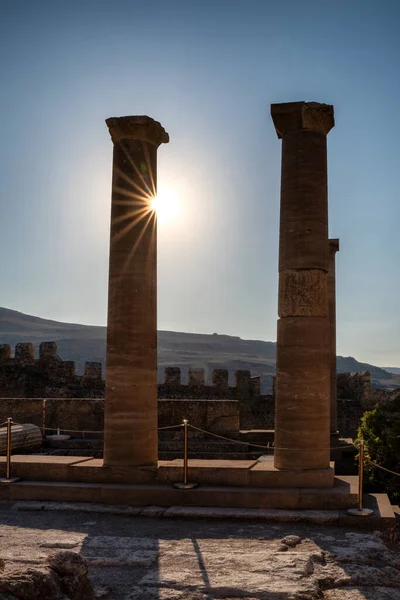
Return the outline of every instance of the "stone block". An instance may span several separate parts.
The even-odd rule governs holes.
[[[215,433],[221,433],[238,432],[240,424],[239,415],[239,405],[238,401],[232,400],[206,400],[207,409],[205,430]]]
[[[328,319],[319,317],[288,317],[277,321],[277,345],[281,346],[293,346],[326,348],[330,348],[329,327],[329,323]]]
[[[180,386],[181,384],[181,369],[178,367],[166,367],[164,373],[164,384],[170,386]]]
[[[73,361],[62,361],[58,366],[58,373],[61,378],[66,379],[75,378],[75,362]]]
[[[111,466],[113,467],[103,466],[103,459],[92,459],[85,461],[73,463],[68,470],[68,481],[80,482],[114,484],[120,484],[124,483],[133,484],[157,484],[157,468],[139,468]]]
[[[280,318],[289,317],[328,317],[328,299],[327,274],[321,270],[312,269],[296,270],[292,269],[281,271],[279,278],[278,313]]]
[[[32,343],[18,343],[15,348],[15,359],[19,361],[34,360],[34,347]]]
[[[243,487],[248,485],[250,469],[255,465],[256,460],[211,460],[189,459],[188,464],[188,474],[189,480],[202,485],[234,486]],[[183,481],[183,459],[176,459],[172,461],[159,461],[158,476],[159,483],[171,483]]]
[[[8,344],[0,344],[0,362],[4,362],[9,360],[11,357],[11,346]]]
[[[14,484],[8,487],[8,496],[9,500],[38,500],[58,502],[92,502],[96,503],[101,501],[101,485],[97,484],[60,482],[22,481]]]
[[[275,468],[273,464],[273,458],[272,456],[265,460],[259,460],[251,469],[249,475],[249,486],[272,488],[276,487],[285,488],[332,488],[334,483],[334,465],[332,462],[330,467],[326,469],[314,470],[280,470]]]
[[[295,488],[289,489],[278,488],[265,490],[258,488],[219,486],[213,487],[198,487],[198,505],[206,507],[214,506],[219,507],[258,508],[277,508],[289,510],[294,510],[298,508],[299,490]]]
[[[108,484],[110,485],[103,485],[101,489],[101,501],[108,504],[115,504],[149,506],[154,507],[154,505],[166,507],[176,504],[197,505],[197,489],[189,490],[179,490],[171,487],[154,485],[150,486]],[[153,510],[153,515],[161,512]]]
[[[310,218],[306,220],[288,215],[280,227],[279,258],[279,272],[289,269],[320,269],[326,272],[328,271],[328,251],[326,241],[328,234],[328,223],[327,218],[322,215],[326,209],[323,204],[320,208],[320,215],[316,218]]]
[[[39,358],[43,360],[50,359],[58,358],[57,351],[57,344],[54,342],[42,342],[39,347]]]
[[[12,476],[18,477],[26,481],[38,481],[57,482],[68,481],[68,469],[71,465],[87,461],[88,457],[62,456],[26,455],[14,455],[12,458]],[[4,456],[0,456],[0,476],[5,477],[6,459]]]
[[[100,380],[102,379],[102,366],[101,362],[86,362],[85,365],[84,373],[84,377],[87,379],[91,379]]]
[[[299,101],[295,102],[277,103],[271,104],[271,114],[276,130],[278,138],[280,139],[302,130],[314,131],[326,136],[334,126],[334,107],[331,105],[314,102]]]
[[[195,387],[204,386],[205,384],[205,376],[204,369],[197,369],[189,368],[188,381],[189,388],[190,387]]]
[[[84,437],[94,437],[101,438],[104,424],[104,399],[80,398],[48,398],[46,401],[46,427],[51,428],[72,431],[65,431],[76,437],[86,431],[95,432],[97,433],[86,433]]]
[[[251,393],[251,375],[250,370],[235,370],[235,384],[237,391],[238,395],[244,395],[249,396]]]
[[[42,399],[34,398],[2,398],[0,404],[0,422],[4,422],[9,416],[17,423],[29,423],[42,427]]]
[[[330,358],[329,347],[316,346],[312,346],[305,348],[298,346],[279,346],[279,350],[276,365],[276,370],[280,391],[283,389],[283,385],[294,385],[298,394],[302,393],[304,389],[308,390],[313,383],[319,391],[325,393],[329,384],[330,376],[329,364]]]
[[[253,396],[259,396],[261,392],[260,377],[261,376],[254,376],[256,377],[251,377],[251,391]]]
[[[191,424],[206,430],[207,422],[207,400],[201,400],[177,399],[172,400],[164,399],[160,399],[158,402],[158,426],[162,427],[181,424],[185,418]]]
[[[358,476],[353,476],[345,477],[335,476],[334,481],[334,487],[330,489],[312,488],[301,488],[299,491],[299,509],[314,509],[337,510],[357,507],[358,503]]]
[[[229,373],[227,369],[213,369],[212,374],[212,384],[219,390],[227,390],[228,388],[228,377]]]

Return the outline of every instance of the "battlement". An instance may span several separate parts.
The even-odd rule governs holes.
[[[252,377],[249,370],[236,370],[234,373],[234,385],[229,387],[229,373],[228,369],[213,369],[211,372],[211,386],[206,383],[205,369],[189,368],[187,385],[183,383],[181,369],[178,367],[166,367],[164,370],[164,383],[159,385],[159,392],[162,394],[183,394],[189,398],[194,392],[197,397],[208,397],[214,395],[227,398],[243,396],[249,397],[260,396],[261,392],[260,376]]]
[[[86,362],[83,376],[76,376],[75,361],[62,361],[57,352],[57,344],[52,341],[40,343],[38,357],[35,357],[35,349],[32,343],[16,343],[13,356],[10,344],[0,344],[0,397],[48,397],[52,396],[59,397],[98,397],[104,396],[104,381],[102,377],[102,366],[100,362]]]
[[[38,352],[36,357],[33,343],[17,343],[13,356],[11,346],[7,344],[0,345],[0,397],[93,397],[93,390],[96,390],[96,397],[105,397],[105,383],[100,362],[86,362],[82,377],[76,374],[74,361],[63,361],[58,355],[56,341],[41,342]],[[181,367],[170,366],[163,369],[163,382],[158,385],[159,397],[172,398],[215,398],[238,399],[262,397],[260,376],[251,376],[250,370],[235,370],[234,375],[234,385],[229,385],[229,369],[215,368],[206,376],[205,370],[200,368],[189,368],[186,381],[183,382]]]
[[[7,344],[0,345],[0,397],[3,417],[11,414],[35,422],[41,419],[41,402],[46,399],[62,413],[54,413],[54,422],[61,422],[68,413],[69,425],[72,429],[98,429],[101,425],[103,414],[103,400],[106,394],[101,362],[85,362],[84,375],[76,375],[75,361],[63,361],[58,355],[56,342],[42,342],[36,353],[32,343],[20,343],[16,345],[13,356],[11,346]],[[210,407],[219,404],[224,415],[227,406],[234,406],[242,429],[273,429],[275,408],[275,377],[272,377],[272,393],[262,393],[260,376],[252,376],[250,370],[237,370],[232,373],[227,369],[217,368],[207,371],[202,368],[182,369],[176,365],[159,369],[159,378],[163,380],[158,384],[159,420],[161,424],[169,425],[171,420],[179,420],[182,410],[191,415],[205,414],[206,401],[211,402]],[[400,391],[391,392],[372,389],[370,373],[337,373],[338,406],[338,426],[341,434],[347,437],[354,437],[364,410],[393,397]]]
[[[10,344],[0,344],[0,398],[69,398],[105,398],[105,382],[103,378],[102,363],[86,361],[83,375],[77,375],[74,361],[64,361],[58,355],[56,341],[41,342],[35,356],[35,346],[29,342],[16,344],[13,355]],[[209,371],[202,368],[181,369],[177,366],[170,366],[158,370],[158,397],[162,399],[214,399],[239,400],[243,410],[254,410],[257,403],[261,407],[266,400],[275,397],[275,377],[271,377],[269,391],[264,390],[265,378],[251,374],[250,370],[237,370],[233,372],[223,368],[215,368]],[[337,399],[357,401],[364,406],[373,406],[376,402],[391,396],[390,392],[371,389],[371,376],[369,372],[359,373],[337,373]]]

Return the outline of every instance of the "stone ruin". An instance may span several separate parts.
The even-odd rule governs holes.
[[[197,490],[183,488],[173,489],[166,484],[182,482],[182,465],[178,462],[158,461],[160,405],[170,402],[169,424],[180,415],[177,406],[191,402],[189,419],[204,418],[207,427],[235,421],[241,427],[242,409],[261,397],[258,384],[248,373],[238,376],[234,399],[198,400],[158,399],[157,374],[157,218],[151,202],[157,191],[157,149],[170,138],[161,124],[147,116],[131,116],[106,119],[113,144],[113,162],[106,359],[105,400],[86,399],[86,403],[103,402],[104,459],[99,460],[82,456],[73,461],[34,458],[17,460],[20,477],[40,477],[42,481],[20,492],[33,498],[45,492],[47,498],[139,504],[196,504],[200,506],[237,506],[291,509],[341,509],[358,506],[356,477],[346,481],[335,475],[331,458],[332,440],[337,439],[338,420],[335,363],[333,356],[336,338],[334,257],[339,241],[328,239],[327,136],[334,125],[333,106],[311,102],[292,102],[271,105],[271,115],[278,138],[282,141],[276,382],[274,402],[275,428],[273,460],[205,461],[190,466],[200,486]],[[54,345],[38,359],[59,377],[65,367],[56,357]],[[169,369],[166,374],[169,391],[181,388],[178,371]],[[187,385],[191,390],[203,388],[203,374],[194,370]],[[224,397],[230,391],[223,371],[214,377],[215,389],[224,387]],[[39,399],[41,407],[56,403],[80,402],[84,399]],[[95,367],[96,378],[82,376],[81,385],[102,385]],[[21,345],[16,360],[26,351],[27,363],[32,362],[32,349]],[[20,490],[17,482],[4,497],[17,498]],[[2,349],[6,367],[10,360],[10,349]],[[252,429],[263,427],[259,414]],[[233,404],[224,414],[224,402]]]
[[[62,361],[57,352],[56,342],[42,342],[36,359],[32,343],[17,343],[13,357],[10,345],[0,345],[0,423],[11,415],[16,422],[30,422],[42,427],[42,404],[46,398],[47,423],[48,428],[74,429],[81,432],[102,430],[104,423],[105,382],[100,362],[86,362],[83,376],[76,375],[74,361]],[[190,368],[184,381],[180,367],[165,367],[163,381],[157,385],[158,405],[158,421],[160,428],[196,414],[195,425],[219,433],[254,429],[273,430],[275,415],[275,379],[270,393],[260,393],[260,377],[251,375],[250,370],[236,370],[234,376],[234,385],[229,385],[229,374],[227,369],[212,369],[211,382],[207,381],[204,369]],[[338,373],[336,378],[337,398],[336,409],[339,435],[346,438],[355,437],[363,412],[381,402],[389,401],[400,392],[371,389],[371,374],[365,373]],[[215,417],[206,418],[202,400],[212,401],[212,411]]]

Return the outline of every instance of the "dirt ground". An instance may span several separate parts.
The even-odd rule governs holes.
[[[0,558],[5,559],[6,567],[43,564],[48,554],[57,549],[67,549],[81,554],[89,563],[89,574],[95,588],[97,597],[106,600],[212,600],[217,599],[284,600],[400,600],[400,554],[393,548],[387,548],[380,532],[363,532],[329,526],[293,524],[275,524],[235,521],[178,520],[77,512],[41,511],[18,511],[5,504],[0,506]]]

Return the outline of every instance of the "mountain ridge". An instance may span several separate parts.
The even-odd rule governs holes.
[[[180,366],[185,377],[189,367],[204,368],[208,379],[213,368],[227,368],[230,372],[230,378],[233,382],[233,372],[237,369],[250,369],[253,375],[260,375],[264,386],[270,388],[271,378],[275,373],[276,342],[257,340],[248,340],[225,334],[204,334],[158,330],[158,355],[159,377],[162,378],[163,366]],[[59,356],[64,360],[75,360],[78,372],[82,373],[85,361],[98,361],[105,365],[106,341],[106,326],[85,325],[74,323],[66,323],[33,316],[0,306],[0,343],[8,343],[13,347],[20,342],[31,342],[37,347],[43,341],[53,341],[57,342]],[[354,357],[337,356],[337,368],[339,372],[370,371],[373,386],[392,389],[400,386],[400,368],[398,373],[390,372],[380,367],[357,361]]]

